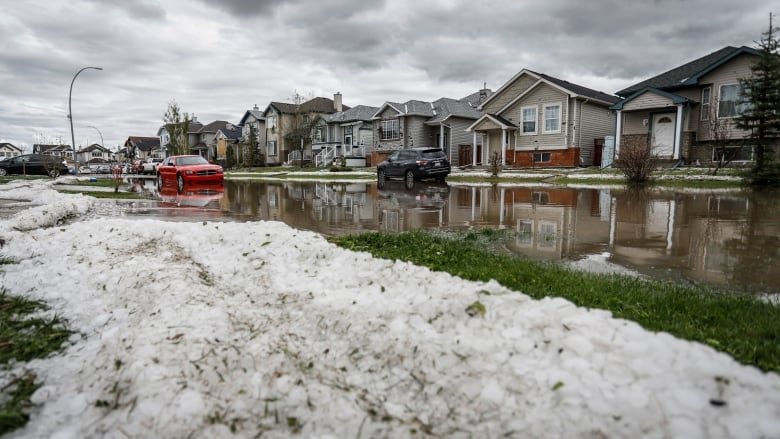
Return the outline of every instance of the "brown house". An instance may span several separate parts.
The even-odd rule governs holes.
[[[621,149],[639,146],[652,148],[653,154],[672,163],[689,163],[709,165],[722,159],[724,154],[734,157],[733,164],[749,164],[753,159],[753,148],[741,146],[743,140],[749,133],[735,129],[734,121],[741,113],[745,107],[739,80],[751,76],[751,65],[759,58],[759,53],[754,49],[745,46],[737,48],[728,46],[648,79],[617,92],[623,99],[612,107],[617,113],[615,152],[618,157]]]

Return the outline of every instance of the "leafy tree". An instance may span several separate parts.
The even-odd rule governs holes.
[[[243,165],[247,167],[256,166],[258,161],[258,151],[259,145],[257,131],[254,125],[250,125],[250,129],[248,135],[242,140],[242,144],[241,146],[244,151],[243,158]]]
[[[292,145],[298,149],[300,153],[300,166],[304,168],[304,153],[306,145],[312,143],[312,135],[319,123],[319,119],[318,114],[309,112],[304,108],[303,103],[304,97],[296,92],[293,99],[296,106],[295,113],[289,130],[284,137],[286,145]]]
[[[167,110],[163,117],[165,127],[169,135],[169,143],[167,147],[170,155],[181,155],[188,154],[190,150],[188,135],[190,120],[188,113],[182,113],[177,101],[173,100],[169,102]]]
[[[230,169],[236,166],[236,159],[235,146],[233,145],[227,145],[226,151],[225,166],[226,168]]]
[[[736,127],[749,132],[747,139],[754,148],[755,160],[755,165],[753,169],[754,177],[768,172],[774,154],[771,146],[780,136],[780,55],[778,51],[777,33],[780,28],[773,26],[771,13],[768,30],[762,34],[762,38],[756,44],[760,57],[758,61],[751,66],[751,77],[740,80],[743,91],[743,96],[749,104],[746,109],[736,120]]]

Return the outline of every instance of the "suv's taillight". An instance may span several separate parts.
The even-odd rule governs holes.
[[[416,163],[419,166],[423,166],[427,165],[428,161],[426,160],[417,160]]]

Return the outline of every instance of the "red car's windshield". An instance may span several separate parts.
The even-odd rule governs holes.
[[[208,164],[209,162],[201,156],[193,156],[189,157],[181,157],[176,159],[176,165],[191,165]]]

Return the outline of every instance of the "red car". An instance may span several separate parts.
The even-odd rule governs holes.
[[[224,180],[223,168],[218,165],[210,163],[204,158],[198,155],[183,155],[181,156],[173,156],[165,158],[157,167],[157,172],[158,186],[161,187],[168,182],[175,182],[178,191],[181,192],[188,186],[194,185],[215,184],[222,184]]]

